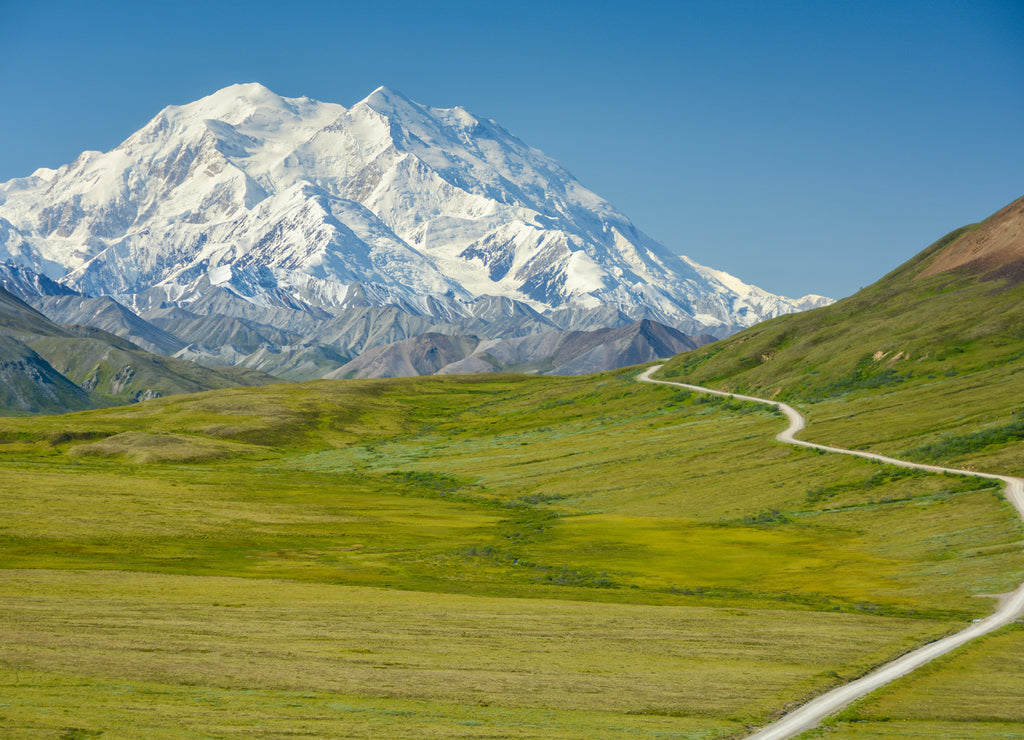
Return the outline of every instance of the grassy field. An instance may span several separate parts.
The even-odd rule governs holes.
[[[901,384],[899,388],[854,393],[804,406],[813,421],[803,438],[857,448],[879,451],[910,460],[1024,476],[1024,378],[1017,364],[1013,363],[951,378],[925,378]]]
[[[29,737],[67,725],[103,731],[105,736],[149,736],[149,729],[199,736],[251,732],[253,719],[271,736],[300,717],[330,735],[373,737],[373,728],[399,721],[389,732],[408,732],[423,719],[461,718],[424,734],[431,736],[492,732],[551,736],[607,736],[625,730],[641,736],[722,736],[773,710],[780,703],[833,681],[827,667],[851,674],[942,627],[922,620],[795,612],[783,621],[771,610],[656,606],[542,599],[502,599],[293,582],[137,573],[8,571],[0,582],[0,658],[6,669],[5,684],[19,689],[0,703],[5,726]],[[163,704],[162,716],[147,718],[145,707],[121,707],[148,723],[126,732],[108,715],[118,700],[103,693],[113,688],[121,701]],[[209,721],[230,722],[236,710],[245,719],[215,732]],[[362,707],[355,715],[341,708],[350,701]],[[355,717],[365,725],[360,731],[346,724]],[[751,672],[758,674],[757,690],[751,691]],[[278,713],[290,702],[296,707],[283,717]],[[488,730],[458,730],[460,723]],[[273,699],[259,708],[259,696]]]
[[[1002,740],[1024,736],[1024,626],[1018,623],[963,647],[854,705],[827,723],[823,729],[800,736],[806,738],[957,738],[985,740]]]
[[[634,382],[630,373],[571,379],[501,376],[309,383],[184,396],[58,417],[3,419],[0,429],[0,682],[16,689],[0,696],[0,723],[15,737],[232,737],[237,735],[371,737],[730,737],[831,686],[990,610],[991,602],[975,595],[1007,591],[1024,577],[1020,524],[995,487],[965,478],[896,472],[878,464],[781,446],[771,439],[785,422],[770,410]]]

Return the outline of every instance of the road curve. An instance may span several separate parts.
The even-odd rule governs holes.
[[[968,642],[1008,624],[1024,614],[1024,583],[1002,600],[995,612],[988,617],[972,623],[965,629],[912,651],[852,682],[823,694],[751,735],[747,740],[784,740],[816,727],[824,718],[837,712],[857,699]],[[738,394],[729,393],[689,384],[654,379],[649,376],[663,366],[657,365],[649,368],[637,377],[641,381],[681,387],[689,390],[769,405],[782,411],[789,421],[789,426],[775,437],[779,441],[804,447],[865,458],[899,466],[933,472],[958,474],[1000,480],[1006,483],[1005,494],[1024,520],[1024,479],[1009,476],[913,463],[877,454],[817,444],[795,439],[794,435],[805,427],[805,420],[798,411],[784,403]]]

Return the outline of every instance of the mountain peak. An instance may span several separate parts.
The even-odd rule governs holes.
[[[223,93],[235,95],[237,97],[250,97],[269,96],[279,97],[267,87],[261,83],[255,81],[246,83],[235,83],[226,87],[221,89],[217,94]]]
[[[425,314],[437,310],[466,312],[458,302],[492,294],[524,303],[536,311],[609,305],[633,319],[648,317],[690,332],[726,334],[760,319],[797,309],[794,304],[716,271],[696,269],[635,228],[627,217],[574,179],[562,166],[486,119],[478,119],[461,107],[432,108],[413,101],[397,90],[382,85],[350,109],[305,98],[283,98],[258,82],[230,85],[190,104],[167,108],[116,150],[79,159],[77,164],[6,190],[0,209],[0,257],[24,266],[53,265],[51,276],[84,292],[130,297],[159,285],[179,297],[223,271],[232,290],[254,305],[313,305],[329,310],[344,305],[350,288],[361,283],[374,303],[410,306]]]
[[[246,83],[227,86],[193,102],[182,105],[174,105],[166,107],[155,120],[159,120],[164,116],[173,121],[188,121],[212,119],[235,125],[241,122],[258,107],[275,106],[280,105],[281,98],[259,83]]]
[[[424,105],[413,100],[400,91],[386,86],[380,86],[359,103],[388,118],[405,124],[416,125],[427,125],[433,127],[453,127],[457,129],[472,129],[480,125],[480,119],[461,105],[450,108],[435,108]]]
[[[364,99],[364,103],[372,100],[377,101],[400,101],[409,104],[416,104],[399,90],[383,85],[379,86]]]
[[[180,107],[187,108],[215,109],[241,102],[258,105],[281,105],[284,99],[260,83],[255,82],[249,83],[236,83],[220,89],[190,104]]]
[[[318,119],[323,115],[333,118],[345,113],[344,107],[333,104],[325,104],[305,97],[287,98],[279,95],[259,82],[232,84],[191,103],[166,108],[163,112],[169,119],[180,121],[216,120],[234,126],[253,121],[268,133],[275,131],[283,133],[291,126],[308,124],[309,119]]]
[[[399,91],[385,86],[380,86],[356,105],[364,106],[388,118],[396,118],[402,120],[417,119],[423,117],[425,113],[425,107],[412,100]]]

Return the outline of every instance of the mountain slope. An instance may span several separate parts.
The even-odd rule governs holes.
[[[795,301],[763,292],[732,277],[678,257],[642,232],[605,200],[583,187],[559,164],[493,123],[461,108],[441,109],[421,105],[383,87],[350,108],[303,98],[282,98],[258,84],[234,85],[188,105],[168,107],[111,153],[85,152],[72,163],[0,185],[0,258],[39,271],[89,295],[110,295],[137,311],[147,308],[136,296],[158,290],[164,300],[187,306],[219,286],[252,304],[338,311],[348,306],[354,295],[374,306],[399,305],[408,312],[446,320],[470,314],[469,303],[484,295],[517,300],[542,313],[558,309],[596,310],[610,305],[634,320],[649,317],[691,333],[725,334],[769,317],[826,301],[814,295]]]
[[[58,326],[25,302],[4,288],[0,286],[0,333],[9,334],[35,334],[69,336],[68,332]]]
[[[26,336],[21,339],[67,378],[91,394],[99,406],[141,401],[150,398],[246,385],[261,385],[278,381],[265,374],[241,368],[208,368],[185,360],[148,353],[130,342],[92,327],[68,327],[73,332],[71,337],[47,335]]]
[[[1020,199],[979,225],[964,227],[947,235],[869,287],[833,305],[799,315],[780,317],[675,361],[666,370],[666,374],[685,375],[697,382],[720,382],[736,388],[757,389],[810,400],[841,391],[845,387],[881,386],[936,372],[967,370],[972,361],[989,363],[1018,353],[1024,338],[1024,290],[1017,267],[1024,245],[1024,199]],[[1009,236],[1000,248],[974,259],[978,243],[992,243],[986,235],[997,232]]]
[[[822,439],[847,447],[870,444],[875,449],[936,462],[986,465],[1010,473],[1024,471],[1024,450],[1018,430],[1024,384],[1024,273],[1020,268],[1024,247],[1024,197],[984,221],[950,233],[866,289],[831,306],[766,322],[718,343],[675,358],[664,367],[663,376],[813,405],[811,430]]]
[[[915,280],[955,270],[959,273],[979,275],[986,280],[1005,278],[1014,284],[1024,279],[1024,197],[1013,202],[950,244],[934,257],[918,275]]]
[[[23,301],[29,302],[35,298],[55,296],[69,296],[78,295],[77,292],[29,268],[8,263],[0,263],[0,286]]]
[[[605,371],[666,357],[698,346],[695,341],[678,331],[644,319],[624,327],[586,331],[550,331],[511,338],[481,339],[474,336],[453,336],[431,333],[373,348],[325,377],[330,378],[358,378],[403,377],[419,375],[491,372],[525,372],[555,375],[581,375]]]
[[[436,374],[444,368],[468,357],[479,344],[478,337],[452,336],[430,332],[408,339],[374,348],[324,377],[343,378],[349,377],[364,378],[406,377]]]
[[[93,327],[81,326],[59,326],[5,289],[0,287],[0,414],[23,413],[58,413],[97,406],[126,403],[159,396],[244,385],[266,384],[276,379],[262,373],[232,368],[209,369],[190,362],[149,353],[127,340]]]
[[[59,413],[89,408],[93,405],[88,394],[58,372],[37,353],[14,338],[0,334],[0,413],[14,414]]]
[[[32,305],[56,323],[64,325],[85,325],[97,328],[128,340],[147,351],[165,355],[174,353],[183,347],[184,343],[175,336],[145,321],[110,297],[91,298],[78,295],[39,296],[31,300]]]
[[[66,378],[22,340],[43,335],[71,339],[71,333],[55,325],[5,288],[0,287],[0,413],[14,414],[35,413],[53,413],[90,408],[94,403],[87,392]]]

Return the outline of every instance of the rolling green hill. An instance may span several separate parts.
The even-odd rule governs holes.
[[[722,341],[674,358],[660,376],[794,402],[810,416],[810,426],[804,438],[850,447],[865,447],[921,461],[976,466],[1013,474],[1024,474],[1024,361],[1024,197],[980,223],[954,231],[872,285],[834,305],[769,321]]]

